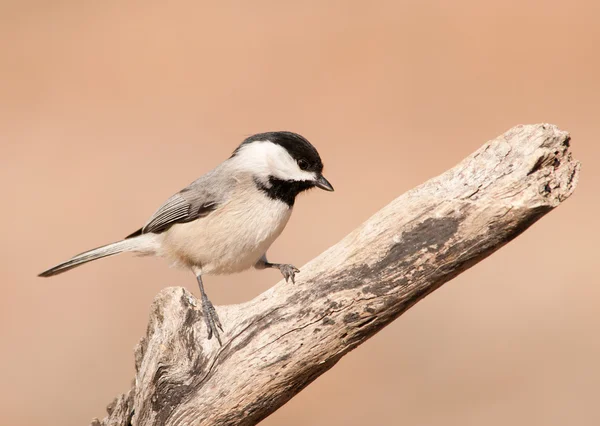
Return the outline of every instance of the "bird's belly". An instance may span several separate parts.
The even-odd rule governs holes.
[[[194,266],[201,268],[203,274],[224,274],[238,272],[253,267],[283,230],[291,214],[291,209],[283,203],[275,202],[264,197],[252,202],[231,202],[205,217],[192,222],[174,225],[165,233],[162,246],[164,255],[176,264],[190,267]]]

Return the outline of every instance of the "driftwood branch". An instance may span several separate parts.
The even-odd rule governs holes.
[[[94,420],[94,425],[254,425],[280,407],[350,351],[380,330],[429,293],[510,241],[571,195],[576,185],[580,166],[569,154],[569,135],[552,125],[517,126],[488,143],[452,169],[397,198],[337,244],[303,267],[295,286],[281,282],[253,300],[241,305],[216,307],[225,329],[222,348],[213,338],[209,342],[197,299],[183,288],[167,288],[160,292],[152,305],[147,333],[135,350],[136,378],[132,389],[109,405],[109,416],[102,421]]]

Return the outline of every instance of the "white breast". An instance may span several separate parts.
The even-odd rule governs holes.
[[[203,274],[224,274],[237,272],[253,267],[284,229],[290,217],[292,210],[287,204],[269,198],[252,187],[238,189],[227,203],[205,217],[192,222],[174,225],[162,235],[161,254],[177,264],[190,267],[195,266],[201,268]]]

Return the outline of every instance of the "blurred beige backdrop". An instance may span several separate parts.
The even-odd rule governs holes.
[[[336,193],[313,192],[300,198],[289,226],[270,251],[271,258],[301,265],[334,243],[399,194],[451,167],[487,140],[520,123],[551,122],[572,133],[574,153],[584,166],[575,196],[505,248],[434,293],[341,362],[263,423],[267,425],[599,425],[600,384],[600,281],[597,273],[600,146],[600,3],[596,1],[438,1],[222,2],[176,1],[2,0],[0,8],[1,273],[0,330],[0,425],[87,425],[117,394],[127,390],[133,377],[133,348],[145,331],[149,305],[162,286],[183,285],[197,293],[192,274],[172,269],[162,260],[124,256],[101,261],[47,281],[36,278],[38,272],[76,253],[122,237],[138,228],[164,199],[227,157],[245,136],[259,131],[289,129],[305,135],[319,148]],[[207,290],[215,304],[233,304],[250,299],[280,280],[278,272],[254,272],[206,279]]]

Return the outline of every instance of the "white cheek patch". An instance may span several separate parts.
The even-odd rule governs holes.
[[[241,148],[237,155],[241,164],[244,168],[248,168],[261,177],[266,179],[269,176],[284,180],[306,181],[316,179],[314,172],[305,171],[300,169],[296,160],[281,146],[268,141],[254,142]]]
[[[275,148],[274,152],[270,152],[267,157],[267,161],[271,174],[275,177],[284,180],[293,180],[297,181],[314,180],[315,176],[313,172],[309,172],[301,170],[296,160],[288,154],[288,153],[283,147],[273,144],[269,144]]]

